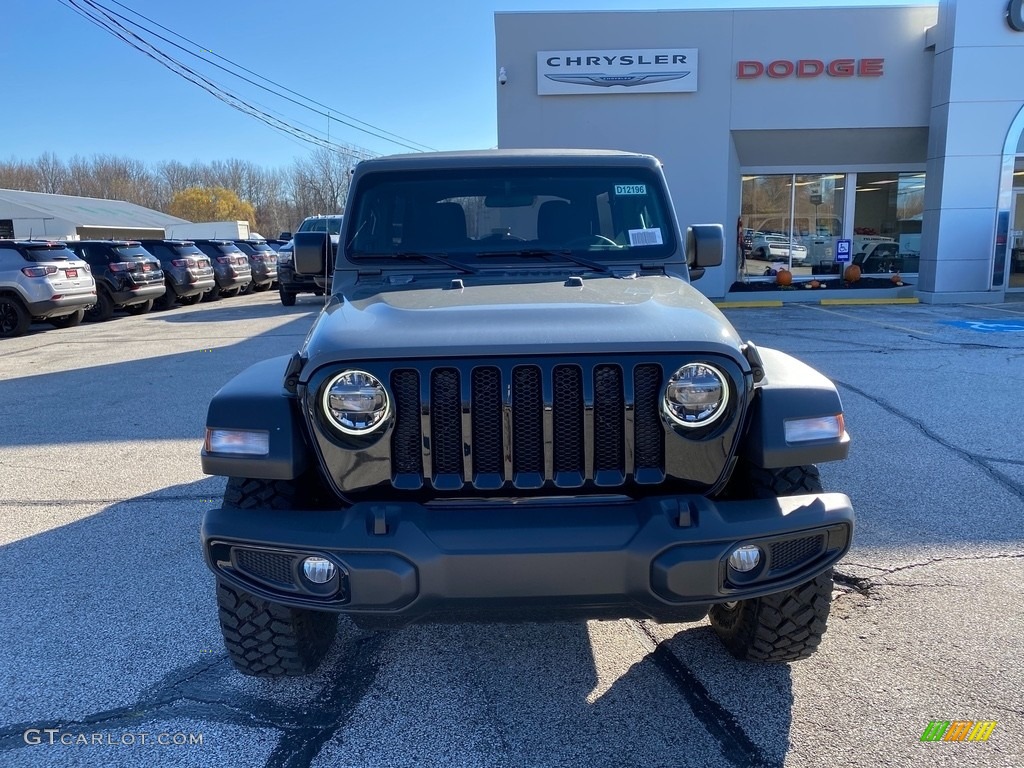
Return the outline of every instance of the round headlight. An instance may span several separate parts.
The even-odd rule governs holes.
[[[325,414],[333,425],[346,434],[361,435],[374,431],[386,420],[390,411],[390,404],[387,392],[380,380],[366,372],[354,370],[337,375],[324,390],[323,405]]]
[[[682,367],[669,379],[664,396],[664,410],[673,421],[681,426],[691,428],[706,426],[720,417],[725,411],[729,393],[726,377],[719,370],[708,364],[702,363],[691,363]]]

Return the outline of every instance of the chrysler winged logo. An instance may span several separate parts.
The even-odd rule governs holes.
[[[599,73],[583,74],[545,74],[548,79],[558,82],[599,87],[624,86],[629,87],[681,79],[692,73],[689,71],[681,71],[677,72],[667,72],[645,73],[641,72],[619,75]]]

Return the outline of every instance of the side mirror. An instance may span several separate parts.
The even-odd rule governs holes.
[[[330,247],[331,243],[328,234],[324,232],[298,232],[293,236],[293,262],[295,271],[301,274],[314,275],[325,273],[325,266],[330,256]]]
[[[724,227],[718,223],[708,225],[693,225],[687,228],[686,237],[686,258],[689,269],[690,280],[700,279],[705,273],[706,268],[719,266],[723,263],[725,247]]]
[[[281,231],[277,239],[284,240],[289,240],[293,238],[293,233],[289,231]]]

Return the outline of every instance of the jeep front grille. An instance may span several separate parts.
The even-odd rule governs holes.
[[[663,376],[661,364],[644,363],[628,366],[610,363],[544,365],[538,364],[443,367],[424,370],[401,368],[391,371],[390,380],[395,409],[395,422],[391,437],[392,481],[397,488],[412,489],[427,484],[438,490],[455,491],[467,484],[481,490],[498,490],[508,484],[517,489],[539,489],[549,483],[558,488],[579,488],[589,481],[600,487],[621,486],[627,482],[654,483],[664,481],[664,435],[659,404]]]

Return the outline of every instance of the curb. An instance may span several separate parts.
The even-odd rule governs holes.
[[[833,299],[825,298],[817,300],[785,302],[781,300],[749,301],[712,301],[717,308],[776,308],[786,305],[834,306],[851,305],[874,305],[919,304],[920,300],[915,297],[893,297],[891,298],[853,298]]]

